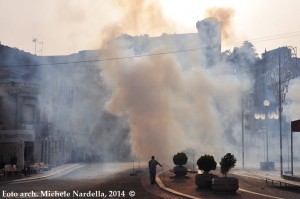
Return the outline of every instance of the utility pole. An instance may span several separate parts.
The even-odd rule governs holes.
[[[283,178],[283,163],[282,140],[282,136],[283,132],[282,125],[282,119],[283,105],[288,89],[289,81],[297,77],[300,74],[297,74],[297,47],[284,47],[278,48],[276,54],[270,57],[269,62],[271,64],[269,69],[267,71],[268,75],[267,85],[272,87],[275,98],[278,103],[279,134],[280,144],[280,174]],[[276,66],[278,61],[278,67],[270,67],[272,66]]]
[[[244,158],[244,97],[242,94],[242,117],[241,115],[242,119],[242,166],[243,170],[245,168],[244,165],[244,161],[245,163]]]
[[[279,108],[279,122],[280,130],[279,128],[280,138],[280,174],[282,178],[283,176],[283,165],[282,148],[282,100],[281,83],[281,65],[280,52],[279,54],[279,59],[278,57],[279,62],[278,67],[278,94],[279,100],[278,98]]]

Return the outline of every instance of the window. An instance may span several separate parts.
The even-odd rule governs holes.
[[[25,142],[24,157],[24,161],[27,162],[33,162],[33,157],[34,147],[33,142]]]
[[[24,104],[23,109],[23,123],[28,124],[33,124],[34,120],[34,105],[28,104]]]

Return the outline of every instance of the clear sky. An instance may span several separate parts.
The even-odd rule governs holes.
[[[231,48],[233,43],[247,40],[252,41],[258,53],[262,53],[265,49],[270,50],[282,46],[291,46],[300,48],[300,0],[294,0],[172,0],[58,0],[0,0],[0,44],[18,48],[27,52],[35,53],[35,43],[31,40],[38,37],[37,49],[39,55],[43,41],[43,55],[62,55],[74,53],[79,51],[100,48],[102,41],[118,34],[125,33],[132,35],[148,34],[153,37],[164,33],[182,33],[197,32],[195,25],[197,21],[207,17],[207,9],[223,7],[231,11],[229,26],[230,37],[222,41],[223,49]],[[259,42],[258,38],[265,38]]]

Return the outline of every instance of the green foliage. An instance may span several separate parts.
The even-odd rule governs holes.
[[[224,177],[227,177],[227,173],[228,173],[230,169],[234,167],[236,163],[236,159],[233,154],[229,153],[228,153],[222,158],[220,163],[221,167],[220,169],[222,174],[226,176]]]
[[[183,152],[179,153],[177,153],[177,154],[173,156],[173,162],[176,166],[177,165],[181,166],[186,164],[188,159],[187,155]]]
[[[213,156],[211,155],[204,155],[200,157],[197,162],[198,168],[206,173],[207,173],[211,170],[215,170],[216,168],[217,163],[216,162]]]

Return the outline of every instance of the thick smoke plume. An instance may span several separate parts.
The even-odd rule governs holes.
[[[119,8],[119,14],[121,15],[117,21],[111,25],[106,27],[103,32],[104,36],[102,40],[102,46],[106,46],[109,41],[114,38],[122,34],[137,35],[143,34],[158,35],[162,34],[164,32],[171,32],[175,30],[175,23],[171,22],[172,21],[167,20],[163,13],[161,6],[157,0],[147,1],[133,0],[127,1],[123,1],[115,0],[111,1]]]
[[[104,67],[104,76],[114,83],[116,87],[113,92],[113,96],[106,106],[109,111],[117,115],[127,116],[131,131],[131,136],[132,148],[135,154],[148,157],[151,154],[156,154],[164,151],[168,154],[171,148],[176,142],[171,143],[178,134],[176,132],[172,135],[170,131],[176,131],[173,126],[174,120],[171,110],[173,103],[173,96],[179,86],[181,79],[179,72],[179,67],[171,56],[164,56],[153,59],[149,58],[133,60],[128,60],[127,62],[115,63]]]
[[[188,147],[195,148],[198,154],[205,153],[213,154],[220,157],[225,149],[229,149],[227,137],[231,138],[231,145],[235,144],[239,138],[240,130],[239,116],[241,113],[240,94],[244,86],[248,88],[249,83],[241,84],[237,77],[233,76],[230,66],[218,66],[208,69],[201,67],[190,70],[184,70],[185,66],[181,65],[174,54],[162,55],[119,60],[107,62],[102,65],[102,74],[107,84],[112,90],[112,97],[106,104],[106,109],[116,115],[126,117],[130,128],[132,148],[134,154],[143,158],[149,158],[150,155],[158,154],[162,157],[168,157]],[[125,57],[134,55],[131,43],[125,40],[119,40],[118,44],[107,49],[105,57]],[[162,47],[153,50],[149,54],[163,51]]]
[[[225,40],[231,40],[229,39],[233,38],[232,22],[235,12],[235,10],[231,8],[224,8],[218,7],[214,7],[209,9],[206,11],[206,16],[209,17],[213,17],[217,19],[222,22],[222,39]]]

